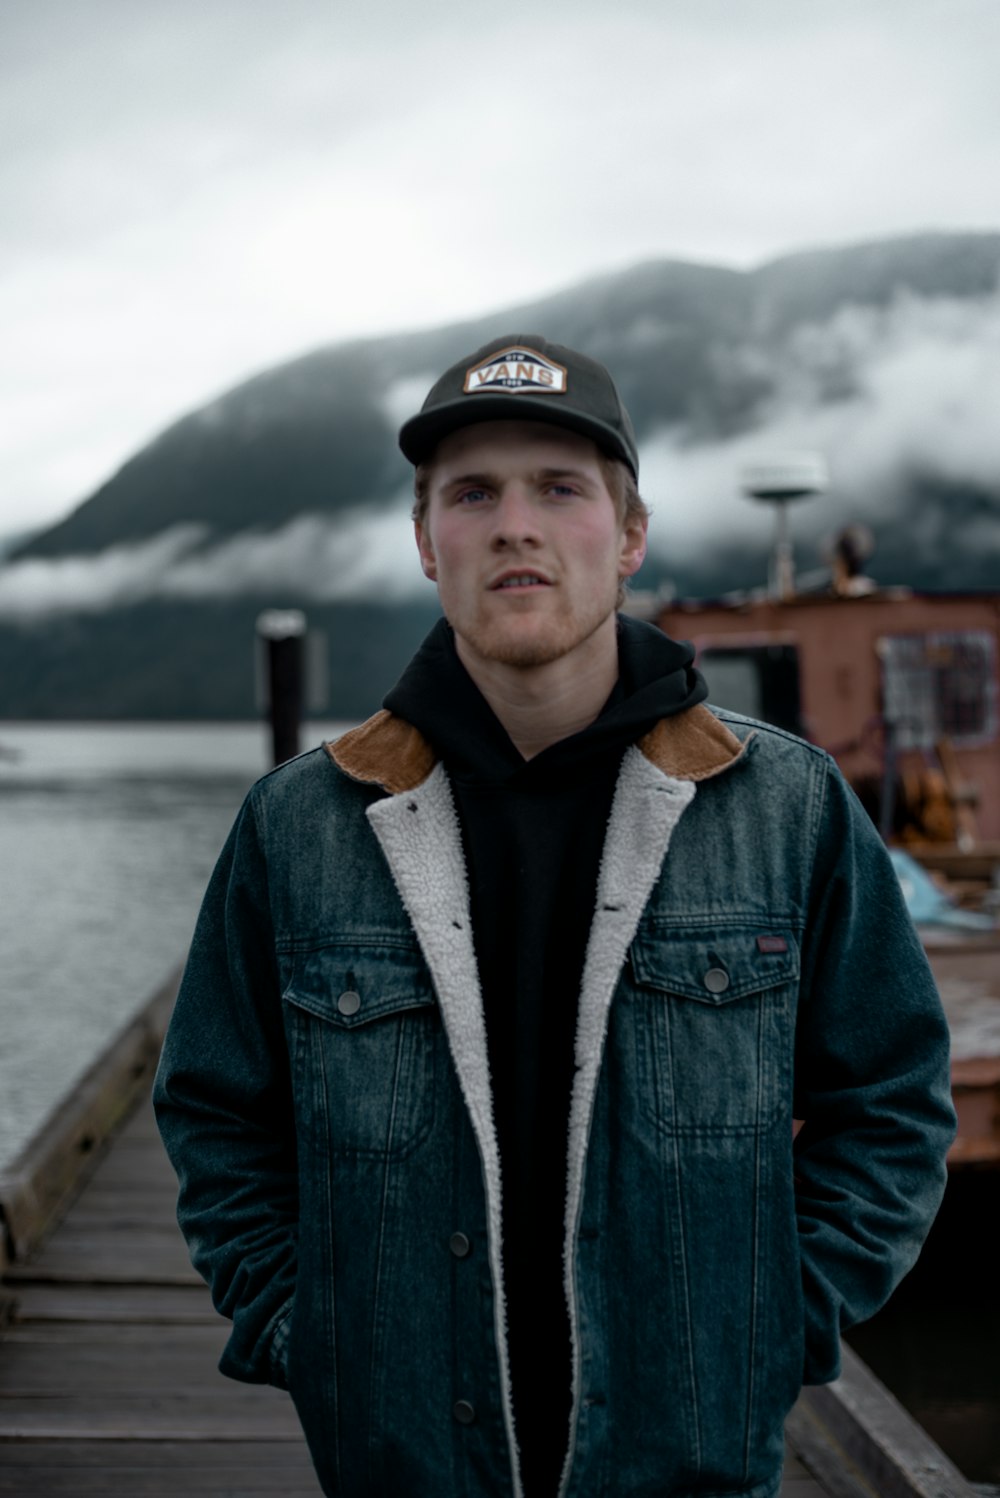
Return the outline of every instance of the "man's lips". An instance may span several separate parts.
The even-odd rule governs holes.
[[[489,584],[489,591],[526,589],[551,586],[551,580],[539,572],[529,569],[509,569],[503,573]]]

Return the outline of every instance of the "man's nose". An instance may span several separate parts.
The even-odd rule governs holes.
[[[494,511],[493,545],[498,548],[507,545],[539,544],[541,540],[538,512],[530,493],[523,484],[513,483],[503,487]]]

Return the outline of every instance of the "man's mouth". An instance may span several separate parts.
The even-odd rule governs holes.
[[[491,591],[516,588],[543,587],[550,586],[549,580],[539,575],[532,573],[511,573],[503,576],[491,585]]]

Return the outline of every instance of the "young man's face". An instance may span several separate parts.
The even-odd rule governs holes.
[[[604,478],[597,448],[592,440],[544,422],[490,421],[457,430],[439,443],[431,467],[428,507],[415,529],[424,573],[437,583],[443,610],[456,633],[463,656],[525,669],[546,665],[582,647],[614,613],[619,580],[636,572],[646,551],[645,523],[637,518],[622,526]]]

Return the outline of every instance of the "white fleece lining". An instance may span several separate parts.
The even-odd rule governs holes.
[[[374,802],[367,812],[431,972],[459,1082],[480,1152],[486,1193],[489,1259],[494,1290],[495,1322],[504,1416],[511,1458],[514,1498],[521,1498],[520,1468],[513,1419],[501,1253],[501,1177],[493,1110],[485,1022],[471,927],[468,882],[457,815],[446,773],[440,762],[418,788]],[[581,1364],[574,1252],[582,1195],[585,1159],[610,1007],[627,952],[667,852],[674,829],[696,792],[696,783],[667,776],[632,745],[623,756],[599,869],[596,906],[583,969],[575,1046],[576,1071],[570,1105],[564,1256],[564,1276],[572,1338],[572,1405],[567,1453],[559,1493],[568,1485],[581,1397]]]
[[[572,1345],[572,1402],[568,1446],[559,1492],[565,1492],[570,1475],[581,1396],[581,1358],[575,1268],[575,1248],[582,1198],[585,1158],[611,1003],[628,950],[667,852],[676,825],[696,793],[695,783],[666,776],[633,745],[624,755],[615,792],[599,870],[596,907],[586,951],[579,1003],[575,1051],[576,1071],[570,1107],[564,1253],[564,1282],[569,1309]]]
[[[520,1465],[514,1429],[501,1252],[501,1183],[498,1145],[494,1122],[485,1023],[471,925],[468,884],[459,825],[448,778],[440,763],[418,788],[374,802],[366,814],[378,839],[428,965],[439,1000],[445,1030],[481,1157],[486,1196],[489,1259],[494,1291],[495,1323],[504,1417],[511,1460],[514,1498],[521,1498]]]

